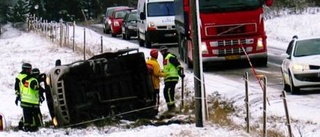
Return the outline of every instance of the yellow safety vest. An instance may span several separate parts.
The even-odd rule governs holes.
[[[22,90],[20,91],[21,97],[21,102],[32,104],[39,104],[39,88],[33,89],[32,89],[30,85],[33,80],[34,82],[34,79],[37,83],[37,87],[39,87],[39,84],[36,78],[30,78],[29,80],[25,81],[22,87]]]

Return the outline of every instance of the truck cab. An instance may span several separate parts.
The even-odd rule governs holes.
[[[203,63],[211,63],[247,60],[248,58],[262,66],[266,65],[268,60],[267,53],[267,38],[264,26],[263,9],[263,5],[272,6],[272,0],[240,0],[236,1],[232,0],[199,0],[199,19],[198,24],[200,27],[200,36],[199,46],[202,53],[202,59]],[[188,64],[188,67],[192,67],[193,57],[193,46],[192,42],[193,38],[191,33],[198,28],[192,28],[194,21],[192,21],[191,10],[191,5],[188,0],[175,0],[176,12],[175,20],[179,41],[179,53],[182,60]]]

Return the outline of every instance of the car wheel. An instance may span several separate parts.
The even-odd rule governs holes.
[[[112,33],[111,35],[112,37],[116,37],[116,34]]]
[[[289,92],[290,91],[290,87],[285,81],[285,77],[282,70],[281,69],[282,75],[283,82],[282,80],[283,84],[283,87],[284,91]]]
[[[289,78],[291,83],[290,88],[291,94],[300,94],[300,88],[299,87],[295,87],[293,81],[291,74],[289,72]]]
[[[110,34],[110,32],[111,30],[107,28],[105,28],[105,32],[106,34]]]
[[[126,39],[130,40],[130,36],[131,37],[129,32],[130,31],[126,30]]]

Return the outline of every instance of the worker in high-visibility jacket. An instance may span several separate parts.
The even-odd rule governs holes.
[[[166,75],[164,79],[165,86],[164,89],[164,95],[167,105],[169,111],[175,111],[175,87],[179,80],[179,75],[182,79],[185,75],[183,73],[181,64],[180,63],[176,57],[176,56],[171,53],[168,51],[168,47],[164,46],[161,46],[159,50],[163,57],[163,72],[167,74]]]
[[[23,86],[21,89],[20,93],[21,101],[20,106],[22,107],[23,111],[23,130],[25,131],[29,131],[34,132],[32,131],[37,131],[40,125],[41,127],[42,123],[42,118],[40,110],[40,101],[39,88],[40,87],[37,76],[38,77],[40,73],[39,69],[35,68],[31,70],[31,77],[27,77],[22,80],[23,84]]]
[[[22,65],[22,69],[20,73],[18,75],[15,80],[15,84],[14,88],[16,96],[15,103],[18,107],[18,104],[20,100],[20,96],[21,88],[23,87],[23,83],[22,80],[27,77],[30,76],[31,71],[32,67],[33,66],[29,63],[23,63]],[[18,128],[21,130],[23,130],[23,116],[20,120]]]
[[[18,101],[20,101],[20,93],[23,83],[22,84],[22,79],[23,79],[29,75],[30,75],[31,69],[32,69],[32,65],[29,63],[23,63],[22,66],[22,70],[18,75],[15,80],[15,86],[14,88],[16,96],[15,104],[18,105]]]

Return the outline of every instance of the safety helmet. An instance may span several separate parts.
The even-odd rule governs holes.
[[[158,57],[158,50],[154,49],[153,48],[150,52],[150,56],[153,58],[157,59]]]
[[[168,47],[166,46],[162,46],[159,48],[160,52],[165,51],[169,50],[168,49]]]
[[[35,68],[31,70],[31,75],[39,75],[40,74],[40,70],[37,68]]]
[[[22,66],[22,70],[31,70],[32,66],[30,63],[23,63]]]

